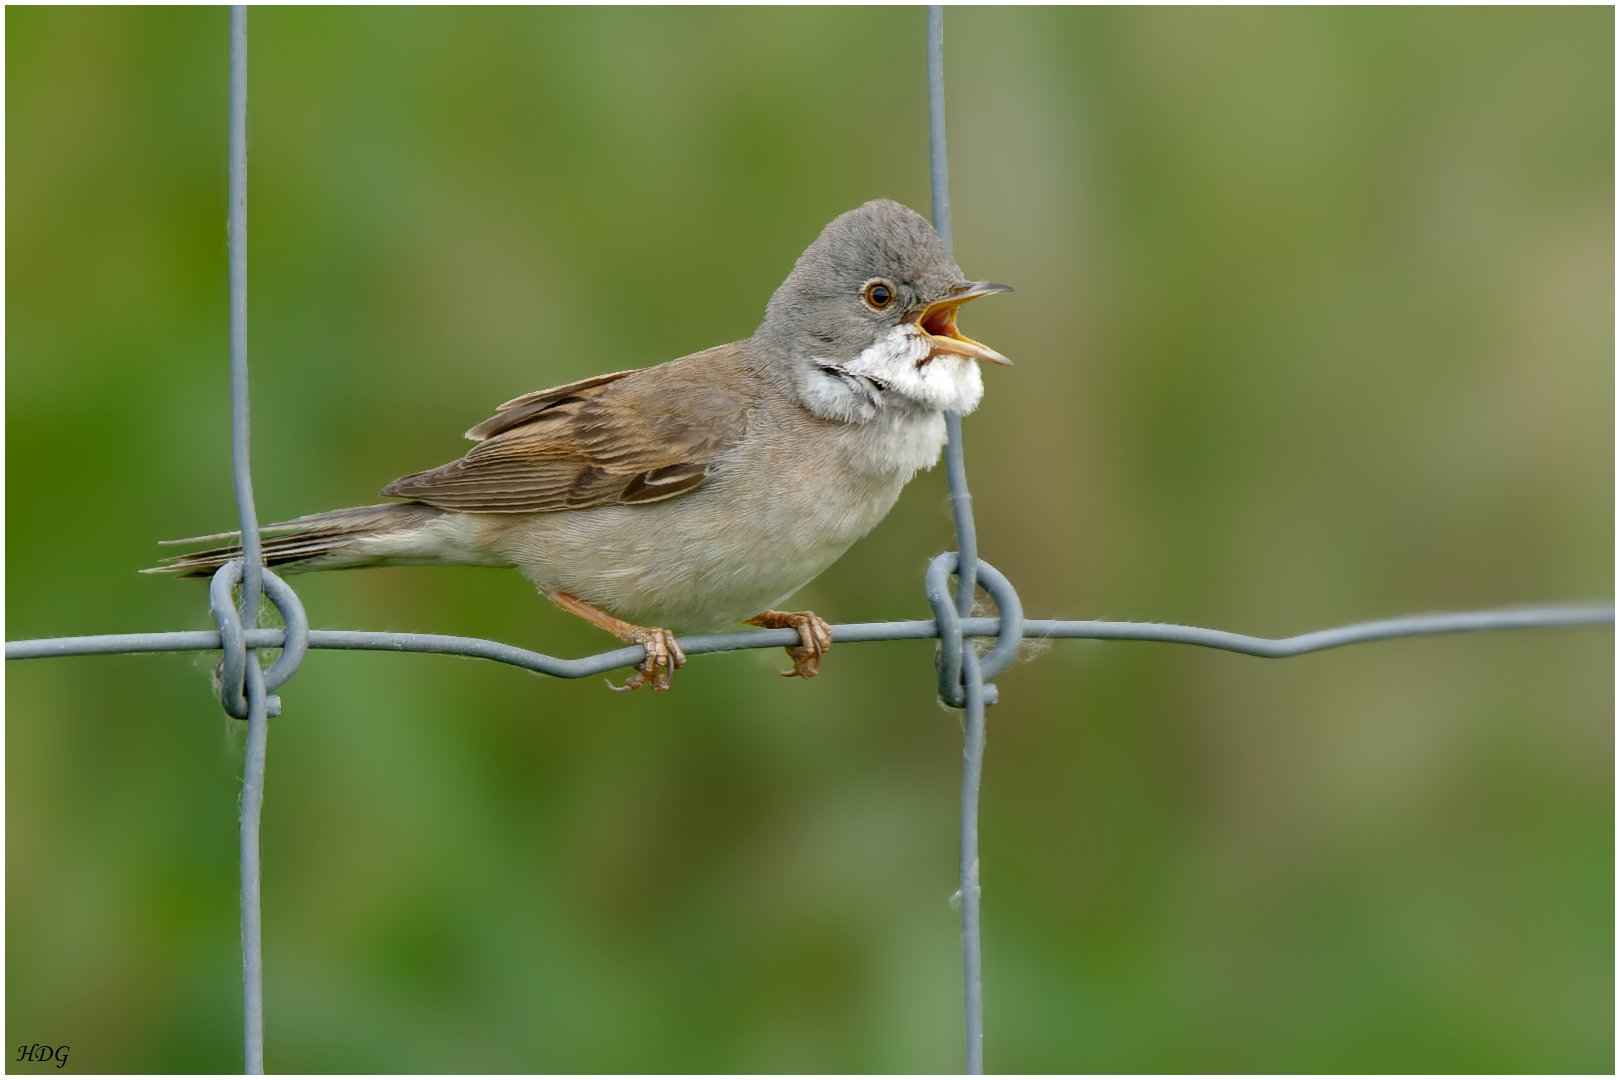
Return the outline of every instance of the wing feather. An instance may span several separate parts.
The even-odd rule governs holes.
[[[756,393],[748,383],[755,377],[745,361],[741,342],[653,367],[601,376],[512,399],[497,415],[468,431],[467,437],[481,441],[460,460],[394,481],[380,492],[383,496],[411,499],[444,509],[497,513],[560,511],[614,503],[641,504],[675,497],[699,488],[719,467],[721,457],[743,437]]]

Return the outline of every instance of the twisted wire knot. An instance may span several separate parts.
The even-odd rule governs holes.
[[[963,651],[966,646],[961,626],[961,618],[947,585],[947,577],[959,569],[960,557],[958,552],[947,552],[935,557],[925,576],[925,591],[934,612],[940,642],[939,695],[950,706],[961,708],[967,704],[963,682]],[[988,681],[1003,671],[1012,663],[1022,638],[1024,620],[1020,599],[1009,581],[995,568],[982,559],[977,561],[977,579],[991,595],[999,609],[999,625],[996,646],[979,662],[986,704],[994,704],[998,698],[997,688]]]
[[[228,715],[238,719],[249,718],[250,682],[257,692],[265,695],[266,716],[273,717],[280,714],[280,698],[269,693],[287,682],[297,670],[307,652],[309,627],[306,613],[297,595],[282,579],[267,568],[262,569],[263,589],[285,622],[285,637],[281,655],[267,671],[260,672],[256,652],[250,656],[242,623],[233,596],[234,587],[242,581],[245,563],[236,559],[221,567],[210,580],[210,612],[219,630],[223,652],[220,693],[221,704]]]

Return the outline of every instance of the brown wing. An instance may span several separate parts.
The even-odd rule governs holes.
[[[504,403],[498,407],[497,415],[469,430],[464,436],[468,439],[481,442],[492,436],[530,421],[549,409],[598,395],[602,386],[648,369],[633,369],[589,378],[554,388],[525,394]]]
[[[743,437],[753,397],[738,343],[654,367],[601,376],[513,399],[497,415],[467,432],[469,438],[483,440],[463,458],[435,469],[401,478],[382,490],[381,496],[412,499],[445,509],[510,513],[568,510],[613,503],[656,502],[694,490],[712,474],[721,455]]]

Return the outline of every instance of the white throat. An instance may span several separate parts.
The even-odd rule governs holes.
[[[818,361],[801,375],[801,395],[808,408],[821,417],[846,422],[866,422],[889,406],[934,412],[955,411],[965,414],[974,410],[982,397],[983,383],[976,361],[953,354],[939,354],[927,361],[932,346],[927,336],[916,324],[906,323],[888,330],[854,359],[841,365]]]

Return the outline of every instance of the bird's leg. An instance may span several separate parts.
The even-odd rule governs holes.
[[[608,680],[609,688],[618,691],[634,690],[650,682],[655,691],[661,692],[669,688],[671,673],[685,664],[686,658],[671,631],[662,628],[635,626],[567,593],[558,591],[546,593],[547,598],[562,609],[585,619],[630,644],[643,645],[647,654],[623,686],[615,686]]]
[[[793,670],[778,673],[788,677],[812,678],[818,673],[822,655],[833,647],[832,630],[828,623],[811,612],[783,612],[768,610],[746,621],[747,624],[769,629],[792,628],[800,634],[801,642],[800,646],[785,647],[794,665]]]

